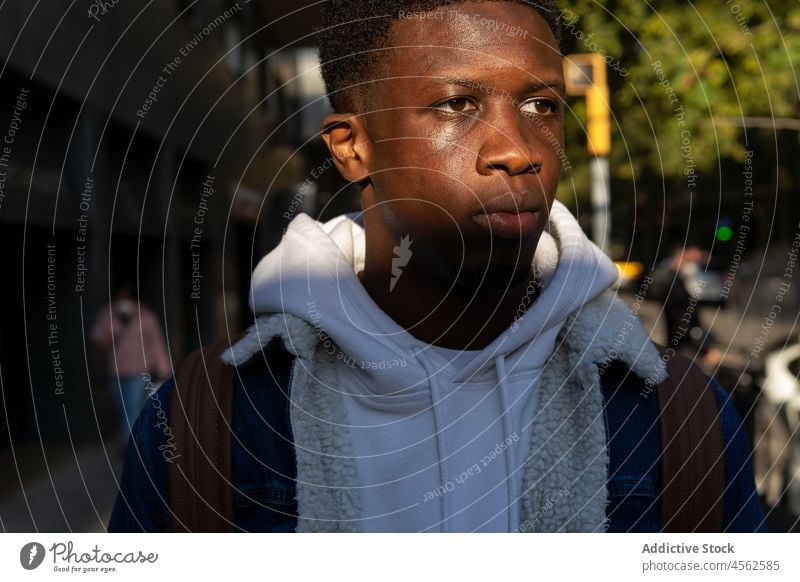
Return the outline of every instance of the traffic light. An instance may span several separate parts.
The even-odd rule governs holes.
[[[733,237],[733,229],[729,226],[720,226],[716,231],[716,238],[721,242],[726,242],[730,241]]]
[[[718,241],[723,242],[729,242],[733,238],[734,232],[732,228],[732,220],[727,216],[723,216],[719,221],[715,233],[715,237]]]
[[[609,93],[607,78],[606,62],[599,53],[569,55],[564,60],[564,73],[567,94],[571,96],[584,96],[587,104],[587,141],[588,149],[592,156],[590,160],[592,220],[592,239],[602,250],[608,251],[611,238],[611,204],[609,156],[611,149],[611,135]]]
[[[589,54],[575,54],[567,56],[564,61],[564,70],[567,94],[571,96],[585,96],[587,107],[587,145],[591,154],[595,156],[609,156],[611,148],[611,130],[609,96],[607,81],[606,63],[602,56],[596,53]]]

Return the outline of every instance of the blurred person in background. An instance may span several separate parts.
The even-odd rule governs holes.
[[[659,292],[664,304],[664,313],[667,332],[666,346],[681,352],[691,359],[697,359],[697,364],[707,373],[712,373],[721,360],[721,353],[712,334],[702,326],[699,315],[699,309],[708,299],[709,293],[713,293],[703,275],[703,265],[708,259],[708,253],[695,246],[674,248],[672,255],[662,265],[657,274]]]
[[[113,302],[102,307],[92,327],[90,334],[91,340],[99,349],[107,354],[110,389],[120,414],[122,436],[126,441],[144,403],[148,381],[170,377],[171,368],[163,334],[153,311],[139,302],[135,295],[132,284],[124,283],[116,289]]]

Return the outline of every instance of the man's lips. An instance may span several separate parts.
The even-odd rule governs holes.
[[[529,237],[535,234],[537,225],[537,212],[528,211],[514,212],[499,211],[484,213],[473,216],[474,222],[482,229],[496,237],[507,239],[517,239]]]

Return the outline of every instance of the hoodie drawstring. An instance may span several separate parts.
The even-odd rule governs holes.
[[[519,524],[518,493],[515,479],[513,474],[516,469],[513,447],[513,429],[509,399],[505,355],[499,355],[495,362],[496,375],[501,398],[503,429],[503,438],[507,444],[504,448],[504,456],[506,468],[506,482],[508,498],[508,531],[512,532],[516,530]],[[430,362],[415,348],[413,352],[425,369],[430,382],[432,402],[432,408],[435,426],[441,485],[445,488],[448,481],[447,464],[444,459],[446,452],[444,440],[444,422],[441,411],[442,389]],[[450,513],[449,496],[445,495],[442,497],[441,514],[441,531],[447,531],[446,520]]]
[[[444,489],[448,482],[447,464],[444,459],[445,455],[444,430],[444,422],[441,411],[442,390],[431,364],[420,352],[416,347],[413,352],[425,369],[430,383],[432,402],[432,408],[434,420],[434,428],[436,435],[437,450],[439,462],[438,462],[440,474],[441,485]],[[444,532],[447,531],[446,520],[450,513],[449,495],[442,495],[440,531]]]
[[[517,501],[519,496],[516,490],[516,480],[513,473],[516,469],[512,447],[514,440],[508,391],[505,355],[499,355],[495,362],[495,367],[501,400],[504,438],[507,444],[504,449],[505,453],[506,473],[506,480],[509,505],[508,504],[509,532],[515,531],[519,524],[518,507]]]

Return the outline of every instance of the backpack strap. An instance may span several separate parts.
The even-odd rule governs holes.
[[[718,405],[710,384],[711,380],[687,359],[679,355],[665,356],[662,348],[662,357],[667,363],[668,377],[657,389],[660,412],[661,458],[661,475],[662,479],[661,508],[663,531],[671,533],[702,532],[722,532],[723,521],[725,473],[723,439]]]
[[[232,488],[232,424],[235,368],[222,361],[220,356],[233,342],[225,340],[193,352],[182,363],[175,378],[170,415],[171,430],[174,436],[177,454],[168,469],[173,532],[228,532],[234,530],[234,512]]]

